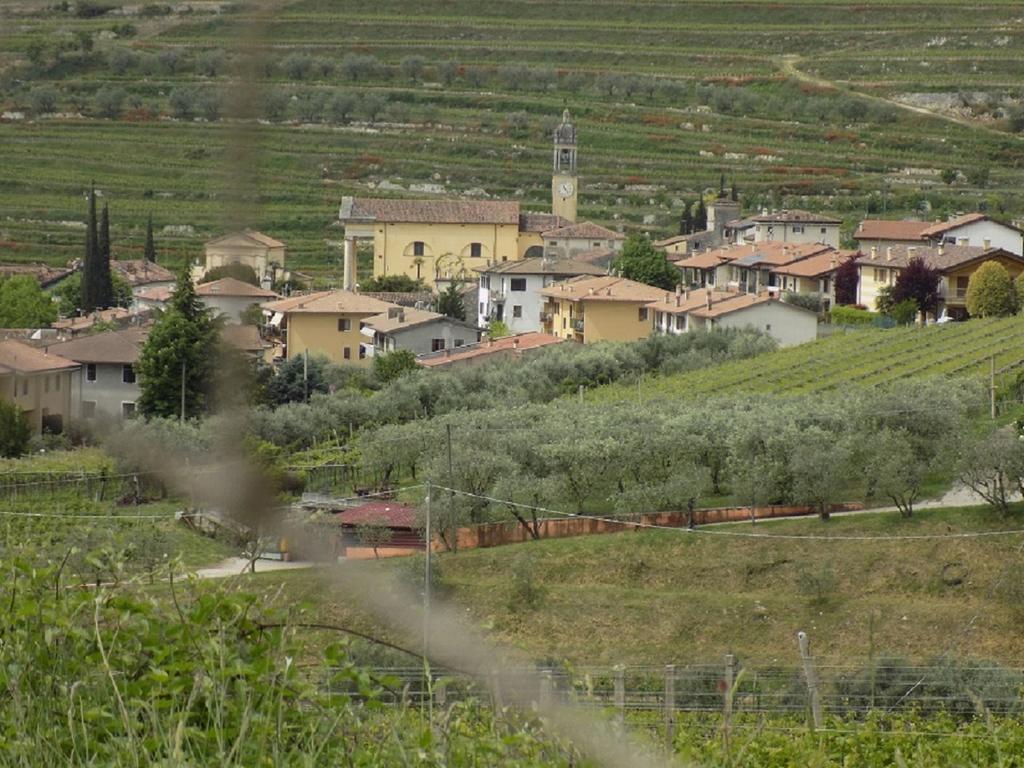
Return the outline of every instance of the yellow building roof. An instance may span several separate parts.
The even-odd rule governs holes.
[[[350,291],[340,290],[316,292],[260,304],[263,309],[283,314],[307,313],[330,314],[361,314],[374,315],[383,313],[395,305],[367,296]]]
[[[581,277],[563,281],[539,291],[540,295],[552,298],[574,301],[627,302],[649,303],[658,299],[664,294],[663,290],[658,288],[617,276],[581,276]]]

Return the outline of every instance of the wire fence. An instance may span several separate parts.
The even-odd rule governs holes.
[[[744,666],[728,656],[722,664],[556,668],[522,668],[475,676],[453,670],[415,666],[373,668],[374,675],[387,683],[393,703],[441,705],[471,698],[489,700],[498,707],[511,703],[543,707],[557,701],[608,710],[623,717],[639,713],[659,713],[667,718],[677,713],[719,713],[725,717],[744,714],[800,716],[811,712],[815,695],[824,713],[846,717],[865,717],[872,712],[912,712],[924,715],[945,714],[966,718],[984,714],[1019,715],[1024,709],[1024,669],[976,662],[956,664],[917,665],[881,660],[855,665],[815,665],[810,677],[802,666],[785,665],[764,667]]]

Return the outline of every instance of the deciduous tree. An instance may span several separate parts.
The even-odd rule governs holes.
[[[987,262],[980,265],[970,278],[966,294],[966,308],[972,317],[1004,317],[1016,314],[1019,306],[1018,295],[1012,278],[1004,266],[996,262]]]
[[[928,265],[923,258],[915,256],[909,259],[906,267],[900,271],[892,290],[892,301],[897,304],[911,298],[917,303],[918,311],[924,314],[934,314],[940,301],[939,290],[941,275],[938,270]]]
[[[57,318],[57,307],[51,297],[42,290],[36,280],[30,276],[18,275],[0,280],[0,328],[37,328],[49,326]]]
[[[855,258],[847,258],[837,268],[834,274],[835,301],[837,305],[854,305],[857,301],[857,289],[859,281],[859,272]]]
[[[680,280],[679,270],[668,261],[665,254],[655,249],[646,235],[634,234],[627,239],[620,255],[613,264],[613,269],[626,278],[668,290],[673,289]]]
[[[388,383],[418,369],[415,354],[409,350],[395,350],[387,353],[376,355],[373,360],[373,367],[374,375],[379,382]]]
[[[24,454],[27,449],[32,432],[26,415],[19,406],[9,401],[0,399],[0,457],[7,458],[13,458]]]

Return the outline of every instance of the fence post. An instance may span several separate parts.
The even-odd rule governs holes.
[[[616,722],[620,728],[624,728],[625,722],[625,686],[624,669],[623,665],[616,665],[614,668],[614,705],[616,709]]]
[[[801,631],[797,635],[798,643],[809,695],[814,728],[819,730],[822,726],[822,712],[817,678],[809,648],[809,638],[805,632]]]
[[[725,682],[723,704],[723,746],[725,755],[728,757],[730,750],[731,724],[733,705],[733,690],[735,678],[735,656],[732,654],[725,654]]]
[[[674,744],[675,730],[675,693],[674,689],[675,677],[675,665],[669,665],[665,666],[664,691],[664,701],[663,701],[665,724],[666,740],[666,747],[671,753]]]

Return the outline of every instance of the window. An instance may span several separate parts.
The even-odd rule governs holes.
[[[599,248],[601,245],[600,241],[595,241],[592,243],[592,247],[595,248]]]
[[[512,278],[510,281],[510,290],[514,292],[522,292],[526,291],[526,278]]]
[[[86,367],[86,380],[90,382],[95,382],[97,379],[97,369],[95,363],[89,363]]]
[[[522,318],[522,305],[513,305],[513,312],[512,314],[513,318]]]
[[[768,332],[770,332],[772,328],[771,329],[771,324],[766,324],[765,329]]]
[[[470,243],[470,258],[482,258],[482,244],[478,242]]]
[[[366,358],[366,351],[365,347],[361,344],[360,343],[359,352],[359,359],[361,360]]]
[[[675,317],[675,324],[676,330],[683,330],[684,326],[684,316],[680,315]]]
[[[425,252],[425,247],[423,241],[415,241],[413,244],[413,256],[423,256]]]
[[[804,229],[805,228],[801,225],[793,225],[792,230],[794,234],[799,233],[803,233]]]
[[[465,345],[465,340],[461,339],[457,339],[455,340],[454,341],[454,347],[461,347]]]
[[[822,234],[826,234],[827,232],[827,228],[825,227],[821,227],[820,232]]]
[[[55,377],[55,390],[59,392],[61,389],[61,374],[56,374]]]
[[[965,276],[958,276],[956,280],[956,298],[965,298],[969,282],[969,277]]]
[[[563,322],[563,330],[567,329],[567,319],[564,317],[562,318]]]
[[[135,402],[124,401],[121,405],[121,410],[122,418],[129,419],[135,415],[136,411],[136,406]]]
[[[875,282],[881,282],[883,283],[887,281],[888,273],[888,269],[880,269],[876,268],[873,270],[874,274],[873,276]]]
[[[343,350],[343,359],[348,360],[352,359],[351,358],[351,348],[349,347],[344,347]]]
[[[27,379],[23,379],[22,384],[22,395],[27,397],[28,393],[28,381]]]
[[[431,340],[431,351],[434,352],[441,351],[445,349],[445,340],[442,338],[435,338]]]
[[[645,307],[640,307],[638,311],[638,319],[641,323],[648,320],[648,309]]]
[[[132,384],[136,382],[136,374],[132,365],[123,365],[122,378],[123,383]]]
[[[483,302],[479,302],[479,307],[478,314],[482,316],[483,315],[484,315],[485,310],[485,306]]]
[[[82,400],[82,414],[83,418],[94,418],[96,410],[96,401],[88,401]]]
[[[339,318],[337,322],[337,330],[340,332],[346,332],[351,330],[351,319],[347,318]]]

